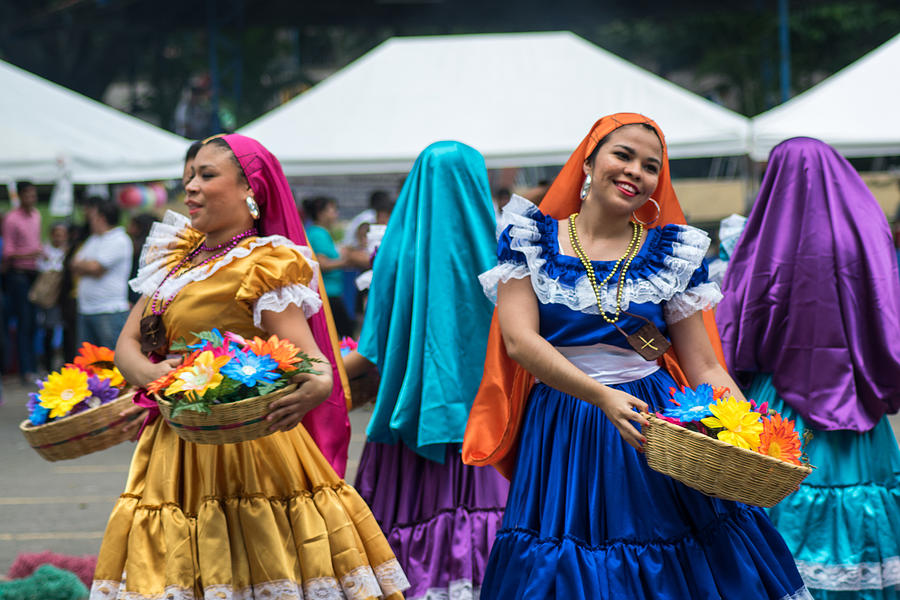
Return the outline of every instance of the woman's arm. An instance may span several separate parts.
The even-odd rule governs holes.
[[[158,363],[151,362],[140,349],[140,323],[147,301],[147,297],[142,297],[133,307],[119,336],[115,350],[115,364],[129,383],[138,387],[143,387],[168,373],[180,364],[181,358],[168,359]]]
[[[297,390],[278,399],[271,404],[267,420],[271,422],[270,431],[287,431],[295,427],[309,411],[328,398],[332,390],[333,382],[331,366],[317,345],[302,310],[294,305],[289,305],[283,312],[263,310],[261,314],[262,329],[283,339],[289,340],[310,357],[319,359],[323,362],[314,365],[319,374],[298,374],[293,381],[300,384]]]
[[[729,388],[737,400],[745,400],[738,386],[718,361],[708,336],[701,312],[696,312],[690,316],[668,325],[669,332],[681,367],[691,386],[695,388],[702,383],[707,383],[715,387],[723,386]]]
[[[643,438],[631,422],[647,425],[646,419],[633,409],[646,412],[648,404],[626,393],[601,384],[576,367],[539,334],[538,302],[529,278],[511,280],[498,286],[498,315],[502,335],[509,356],[544,383],[562,392],[584,400],[601,408],[609,419],[617,428],[625,441],[640,451]]]

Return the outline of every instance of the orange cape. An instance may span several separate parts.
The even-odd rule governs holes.
[[[504,345],[495,309],[489,335],[483,378],[469,416],[462,449],[462,458],[465,463],[479,466],[492,465],[507,478],[511,478],[514,469],[519,431],[527,396],[534,383],[534,376],[509,357]],[[581,202],[579,193],[584,179],[583,164],[601,139],[619,127],[642,123],[652,126],[662,142],[663,159],[657,187],[652,196],[660,204],[660,214],[653,227],[674,223],[685,224],[685,219],[671,183],[665,139],[657,124],[643,115],[632,113],[618,113],[601,118],[596,122],[589,133],[571,155],[545,196],[539,207],[543,213],[559,220],[564,219],[580,209]],[[660,360],[661,366],[667,370],[680,385],[688,385],[674,350],[670,349]],[[719,337],[711,311],[705,311],[703,317],[708,334],[720,363],[725,364]],[[656,208],[649,201],[636,212],[641,221],[650,222],[656,214]]]

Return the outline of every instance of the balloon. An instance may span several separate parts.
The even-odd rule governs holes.
[[[141,191],[137,185],[129,185],[120,189],[118,196],[118,201],[121,207],[131,208],[140,206],[142,202],[142,195]]]

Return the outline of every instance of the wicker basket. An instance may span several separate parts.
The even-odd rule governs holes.
[[[132,405],[131,401],[135,392],[131,390],[122,394],[113,401],[68,417],[37,426],[32,425],[27,419],[21,423],[19,427],[29,444],[44,458],[49,461],[55,461],[75,458],[111,447],[129,439],[129,434],[122,431],[122,426],[138,417],[139,413],[125,417],[119,416],[122,411]]]
[[[798,488],[803,479],[811,473],[811,467],[807,465],[795,465],[694,432],[651,415],[644,414],[650,424],[641,430],[646,440],[644,447],[646,459],[651,468],[707,495],[729,500],[765,507],[772,507]]]
[[[260,438],[273,433],[269,428],[272,423],[266,420],[270,404],[279,398],[292,392],[298,388],[297,384],[292,384],[268,394],[249,398],[235,402],[212,405],[208,414],[191,411],[181,412],[176,418],[171,416],[173,405],[159,394],[154,395],[164,419],[175,431],[179,437],[186,441],[198,444],[224,444],[242,442]]]

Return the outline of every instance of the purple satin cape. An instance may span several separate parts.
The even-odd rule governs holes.
[[[888,223],[879,205],[851,164],[827,144],[811,138],[792,138],[773,148],[758,196],[732,256],[722,286],[724,296],[716,315],[727,363],[734,376],[758,372],[772,373],[774,386],[781,397],[817,429],[868,431],[886,414],[900,410],[900,284],[897,261]]]

